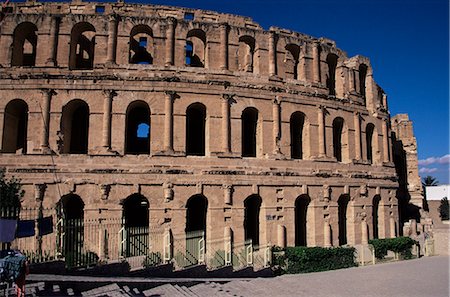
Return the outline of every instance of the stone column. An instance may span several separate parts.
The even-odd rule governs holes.
[[[331,239],[331,227],[328,221],[325,221],[324,224],[324,247],[330,247],[332,246]]]
[[[364,244],[368,244],[368,238],[369,240],[368,232],[368,228],[367,224],[365,220],[363,220],[361,221],[362,235],[362,239],[361,243]]]
[[[315,83],[319,83],[321,82],[320,73],[320,62],[321,64],[320,57],[320,45],[317,41],[313,46],[313,80]]]
[[[168,153],[172,153],[174,151],[173,146],[173,102],[176,96],[176,92],[172,91],[166,91],[165,94],[165,107],[164,130],[164,151]]]
[[[395,238],[396,236],[396,223],[394,217],[391,215],[389,219],[390,229],[390,236],[391,238]]]
[[[276,39],[275,32],[271,31],[269,33],[269,50],[268,48],[269,54],[269,76],[274,76],[277,74],[276,63],[277,54],[276,51],[276,42],[275,37]]]
[[[57,95],[55,91],[51,89],[44,89],[43,88],[42,93],[44,96],[43,104],[41,112],[42,112],[43,126],[41,137],[41,149],[42,153],[50,153],[51,151],[49,144],[49,130],[50,118],[51,100],[53,95]]]
[[[355,139],[355,159],[357,160],[361,160],[362,153],[361,144],[361,134],[360,113],[358,112],[354,112]]]
[[[107,52],[107,63],[111,64],[115,64],[116,62],[116,58],[117,38],[117,20],[118,20],[117,16],[113,14],[109,16],[108,31]]]
[[[221,45],[220,52],[220,58],[221,60],[220,69],[227,70],[228,68],[228,24],[226,23],[221,23],[220,26],[220,47]]]
[[[286,246],[286,227],[283,225],[278,225],[277,232],[277,245],[282,248],[285,248]]]
[[[273,100],[273,130],[274,148],[273,153],[276,154],[280,154],[281,152],[280,146],[281,132],[280,125],[281,127],[280,116],[280,112],[281,98],[277,97],[277,98]]]
[[[389,157],[389,139],[387,122],[384,119],[382,123],[383,133],[383,162],[389,162],[390,158]]]
[[[233,99],[233,95],[227,94],[223,94],[222,97],[222,151],[225,153],[231,153],[231,134],[230,113],[230,105]]]
[[[318,115],[318,134],[319,140],[318,138],[319,144],[319,157],[326,157],[326,153],[325,128],[325,107],[323,106],[319,106]]]
[[[105,90],[104,92],[105,98],[104,96],[103,117],[103,124],[102,143],[102,147],[107,150],[112,148],[111,147],[111,131],[112,109],[112,104],[113,98],[118,94],[113,90]]]
[[[57,42],[56,42],[58,34],[59,18],[58,16],[52,16],[51,21],[50,31],[49,46],[48,59],[47,57],[46,65],[51,66],[56,66],[56,55],[57,51],[56,46]]]
[[[355,86],[355,73],[354,69],[349,69],[349,89],[350,93],[354,93],[356,91]]]
[[[165,53],[165,66],[169,66],[174,65],[174,50],[175,31],[176,19],[170,16],[167,20],[168,27],[167,28],[166,34]]]
[[[45,194],[46,188],[47,188],[46,184],[35,184],[35,200],[37,204],[37,209],[36,218],[41,219],[43,218],[43,201]],[[42,253],[42,236],[39,236],[39,232],[37,224],[36,223],[35,230],[35,249],[39,254]]]

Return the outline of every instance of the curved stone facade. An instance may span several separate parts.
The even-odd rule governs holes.
[[[0,29],[0,136],[1,144],[0,165],[7,168],[7,175],[21,178],[26,193],[21,206],[53,208],[62,200],[80,199],[84,218],[120,218],[126,214],[125,205],[134,197],[148,202],[148,225],[177,233],[204,228],[209,241],[232,233],[235,243],[250,239],[259,244],[324,246],[366,243],[369,238],[396,236],[398,230],[397,179],[392,160],[389,117],[385,92],[374,82],[369,59],[361,56],[349,57],[330,40],[275,27],[265,30],[249,18],[207,11],[152,5],[136,5],[121,3],[50,3],[29,2],[7,4]]]

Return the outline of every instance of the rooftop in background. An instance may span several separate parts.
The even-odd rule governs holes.
[[[440,200],[445,197],[450,198],[450,185],[440,185],[438,186],[427,186],[426,189],[426,194],[427,200]]]

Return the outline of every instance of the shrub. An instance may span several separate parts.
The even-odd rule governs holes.
[[[447,197],[445,197],[441,199],[440,205],[438,209],[441,220],[449,220],[449,202]]]
[[[357,266],[355,259],[355,249],[351,247],[321,248],[323,247],[287,247],[283,252],[277,249],[274,250],[273,264],[277,267],[281,267],[282,273],[305,273],[339,269]]]
[[[411,250],[413,245],[418,244],[418,242],[408,237],[396,237],[398,238],[375,239],[369,240],[369,244],[373,246],[375,253],[375,257],[378,259],[383,259],[387,254],[389,250],[393,252],[398,253],[402,256],[403,259],[410,259],[412,256]]]

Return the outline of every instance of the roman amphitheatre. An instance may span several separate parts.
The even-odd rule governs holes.
[[[369,239],[395,237],[402,233],[402,223],[406,217],[406,194],[398,190],[402,179],[394,166],[395,144],[400,136],[416,145],[407,116],[390,117],[385,91],[374,81],[370,59],[359,55],[350,57],[332,41],[277,27],[263,28],[251,18],[215,12],[165,6],[72,1],[64,3],[28,1],[24,3],[9,3],[4,7],[0,35],[0,166],[6,168],[6,176],[20,178],[24,191],[21,215],[31,219],[51,217],[55,232],[17,241],[22,250],[46,251],[57,256],[67,256],[75,252],[94,253],[104,262],[151,255],[156,263],[174,260],[180,267],[201,263],[218,266],[251,261],[264,263],[270,246],[316,246],[365,245]],[[420,209],[423,201],[416,167],[410,173],[408,199]]]

